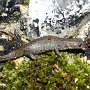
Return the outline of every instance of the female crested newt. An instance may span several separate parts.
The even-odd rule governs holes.
[[[5,55],[1,56],[0,57],[0,61],[12,60],[13,59],[18,58],[22,56],[27,56],[33,59],[37,59],[36,56],[37,55],[41,53],[48,52],[46,51],[50,51],[54,50],[60,57],[60,55],[59,51],[73,49],[78,49],[85,50],[87,48],[86,45],[86,41],[84,41],[81,39],[76,38],[70,39],[64,38],[60,38],[56,36],[54,36],[48,35],[50,36],[45,36],[41,37],[29,42],[29,43],[26,44],[21,47],[17,50],[11,52]]]

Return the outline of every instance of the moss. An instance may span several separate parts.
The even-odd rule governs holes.
[[[0,77],[0,82],[5,84],[7,86],[5,87],[1,87],[2,89],[7,90],[90,90],[90,65],[83,61],[82,60],[79,54],[62,53],[62,56],[64,57],[58,57],[53,51],[45,54],[42,54],[37,61],[30,60],[26,60],[27,58],[22,62],[22,64],[17,67],[13,61],[7,63],[2,72],[2,75]],[[73,60],[73,63],[68,63],[69,60]]]
[[[21,14],[19,11],[16,11],[11,15],[14,20],[17,19],[18,20],[20,18]]]
[[[16,11],[13,13],[14,16],[18,18],[19,16],[20,18],[20,12]]]
[[[31,0],[24,0],[24,5],[28,5],[30,1]]]

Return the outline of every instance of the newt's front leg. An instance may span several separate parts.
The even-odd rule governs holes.
[[[57,48],[55,48],[55,52],[58,56],[62,57],[62,55]]]

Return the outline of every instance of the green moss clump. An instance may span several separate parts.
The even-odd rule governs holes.
[[[62,53],[62,57],[58,57],[53,51],[40,56],[40,58],[36,61],[31,60],[27,60],[23,61],[23,62],[20,66],[16,67],[15,63],[12,61],[7,63],[2,72],[2,75],[0,77],[0,83],[3,83],[7,86],[0,86],[0,89],[3,90],[90,90],[90,65],[89,65],[85,62],[83,62],[78,54]],[[70,60],[74,62],[72,62],[70,64]]]
[[[24,5],[28,5],[30,1],[31,0],[24,0]]]

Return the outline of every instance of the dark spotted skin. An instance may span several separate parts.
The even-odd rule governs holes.
[[[86,46],[86,43],[81,39],[67,39],[63,38],[65,39],[62,38],[62,39],[58,37],[54,36],[43,36],[45,37],[41,37],[28,43],[24,45],[19,49],[15,51],[9,53],[9,54],[2,56],[0,56],[0,61],[4,61],[13,59],[23,56],[27,56],[33,59],[36,59],[36,55],[41,54],[39,53],[43,53],[49,51],[55,50],[58,55],[58,51],[60,50],[60,51],[64,50],[73,49],[80,49],[84,50]]]

